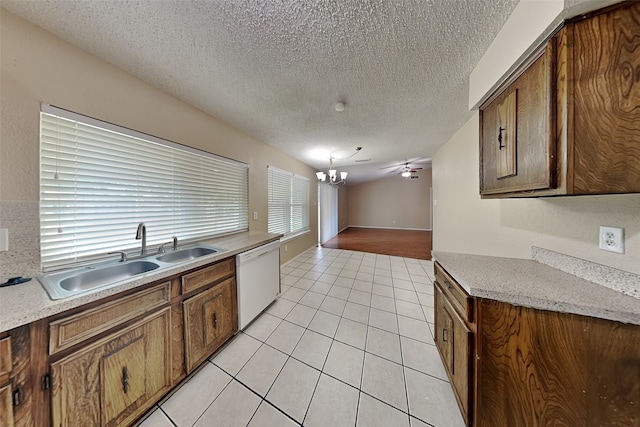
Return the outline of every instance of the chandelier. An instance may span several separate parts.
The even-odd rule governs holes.
[[[344,171],[340,172],[340,180],[337,179],[338,173],[336,169],[334,169],[332,164],[333,158],[330,154],[329,163],[329,167],[327,173],[320,171],[316,173],[318,180],[324,182],[329,178],[328,184],[333,185],[346,184],[346,180],[348,172]]]
[[[328,184],[333,185],[346,184],[346,180],[348,172],[344,171],[338,172],[333,166],[334,153],[332,152],[329,156],[329,167],[327,173],[320,171],[316,173],[318,180],[322,182],[327,182],[328,177]],[[358,153],[363,147],[356,147],[354,152],[350,155],[337,157],[340,159],[347,159],[352,157]],[[340,178],[338,180],[338,173]]]

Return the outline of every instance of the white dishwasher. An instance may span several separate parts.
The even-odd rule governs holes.
[[[268,306],[275,300],[280,292],[280,242],[276,241],[236,255],[237,301],[238,305],[238,323],[239,331],[243,329]]]

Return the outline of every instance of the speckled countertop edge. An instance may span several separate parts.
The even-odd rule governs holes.
[[[261,245],[277,240],[282,236],[278,234],[249,231],[200,242],[227,250],[206,256],[160,271],[153,271],[135,276],[135,279],[130,279],[108,287],[66,298],[57,300],[51,300],[39,281],[35,278],[29,282],[11,287],[0,288],[0,332],[6,331],[110,296],[125,291],[223,259],[228,258]]]
[[[437,251],[433,253],[434,259],[472,296],[502,301],[515,305],[553,311],[577,314],[640,325],[640,300],[622,293],[564,272],[532,260],[519,259],[441,252]]]
[[[532,259],[538,262],[573,275],[580,277],[591,282],[604,286],[631,296],[636,298],[640,298],[640,275],[617,269],[560,253],[539,247],[532,246]]]

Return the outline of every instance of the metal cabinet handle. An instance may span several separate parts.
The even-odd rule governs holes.
[[[215,329],[217,329],[217,315],[214,311],[213,316],[213,324]]]
[[[126,366],[122,368],[122,382],[123,390],[125,394],[128,393],[129,387],[129,372]]]
[[[443,328],[442,333],[442,338],[443,342],[448,342],[447,339],[448,332],[446,328]]]
[[[12,394],[12,402],[14,407],[15,407],[19,406],[22,402],[22,392],[20,388],[18,388],[14,390]]]
[[[499,136],[498,134],[499,150],[506,147],[502,143],[503,139],[502,132],[506,129],[502,127],[499,127]]]

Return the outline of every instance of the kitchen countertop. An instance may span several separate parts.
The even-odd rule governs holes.
[[[633,297],[531,260],[453,253],[435,251],[432,257],[472,296],[506,302],[514,305],[546,310],[576,314],[640,325],[640,299]]]
[[[34,277],[30,282],[8,287],[0,288],[0,333],[74,308],[130,289],[212,263],[276,240],[280,238],[280,234],[250,231],[203,241],[199,243],[215,246],[227,250],[200,257],[192,261],[178,264],[169,268],[159,271],[155,270],[141,274],[117,284],[58,300],[51,300],[39,281]]]

